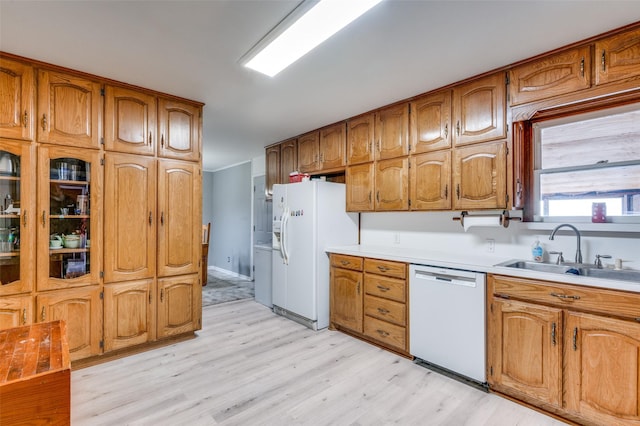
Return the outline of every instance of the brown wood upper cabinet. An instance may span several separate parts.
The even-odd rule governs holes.
[[[40,70],[38,74],[38,103],[37,138],[38,142],[89,148],[100,148],[100,124],[102,117],[102,110],[101,87],[100,83],[81,77],[54,71]]]
[[[374,150],[374,140],[375,136],[374,132],[375,114],[371,113],[350,119],[347,123],[347,164],[351,165],[364,163],[373,161],[375,157]]]
[[[640,75],[640,54],[638,53],[640,49],[640,29],[636,29],[627,32],[606,38],[595,43],[595,53],[596,85],[604,84],[625,79],[636,78]]]
[[[110,207],[104,211],[105,238],[105,248],[104,253],[105,271],[104,278],[107,283],[154,277],[156,269],[156,228],[158,220],[156,213],[156,159],[134,155],[108,152],[105,156],[105,205]]]
[[[297,148],[297,139],[291,139],[280,144],[280,176],[279,183],[289,183],[289,179],[290,173],[297,170],[298,153]]]
[[[163,160],[158,162],[158,193],[157,204],[158,208],[157,261],[157,275],[162,276],[195,273],[199,271],[202,247],[201,246],[201,173],[198,163],[173,160]]]
[[[0,137],[12,139],[33,140],[34,106],[33,93],[34,87],[34,71],[32,66],[24,63],[3,58],[0,58],[0,91],[3,95],[0,101]]]
[[[408,166],[409,160],[407,156],[393,159],[377,161],[375,164],[375,209],[378,211],[389,211],[408,210],[409,206],[408,179]]]
[[[201,119],[201,107],[188,103],[172,100],[159,98],[159,136],[160,142],[158,146],[158,156],[168,158],[196,161],[200,160],[201,146],[200,131],[201,127],[200,123]]]
[[[347,167],[346,172],[346,211],[357,211],[361,212],[374,210],[374,201],[373,196],[374,184],[375,162],[368,162],[370,163],[359,164]]]
[[[453,87],[453,114],[455,125],[453,132],[453,145],[457,146],[506,138],[506,80],[505,73],[501,72]]]
[[[549,56],[539,60],[521,65],[510,70],[510,105],[516,105],[548,98],[589,88],[591,84],[591,65],[590,46],[587,45]]]
[[[451,209],[451,150],[445,150],[443,151],[429,152],[411,156],[410,179],[411,184],[410,189],[411,210],[442,210]]]
[[[157,129],[157,101],[155,96],[142,92],[115,86],[105,86],[105,122],[104,137],[106,150],[147,155],[154,155]]]
[[[375,122],[376,160],[381,160],[409,155],[409,104],[405,103],[378,110],[375,114]]]
[[[453,150],[453,185],[455,192],[453,203],[453,209],[479,209],[506,208],[506,141],[478,144]]]
[[[298,137],[298,170],[303,173],[313,172],[319,169],[319,131],[316,130]]]
[[[451,147],[451,91],[448,90],[424,96],[411,102],[410,126],[411,132],[411,150],[412,154],[434,151]]]
[[[281,183],[280,160],[280,145],[276,144],[266,148],[266,184],[265,189],[266,195],[269,199],[273,193],[273,184]]]
[[[346,163],[345,159],[346,143],[346,130],[345,123],[341,122],[303,135],[298,138],[298,171],[305,173],[310,173],[343,168]]]

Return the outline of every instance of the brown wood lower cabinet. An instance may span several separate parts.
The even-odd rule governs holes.
[[[201,329],[201,303],[202,291],[197,274],[191,275],[158,279],[157,334],[158,338],[168,337],[192,331]]]
[[[105,315],[104,338],[104,348],[105,352],[151,341],[155,339],[155,325],[156,301],[154,283],[153,279],[135,281],[104,285],[104,311]]]
[[[68,289],[39,293],[36,297],[37,304],[36,313],[37,322],[44,322],[62,320],[66,323],[70,357],[71,361],[95,355],[101,354],[101,347],[103,324],[103,305],[100,299],[101,288],[97,286],[91,286],[82,288]]]
[[[33,323],[33,296],[27,295],[28,296],[0,297],[0,330],[10,328],[27,325]]]
[[[331,254],[331,278],[330,327],[346,332],[408,357],[408,317],[406,273],[407,265],[403,263],[351,256]]]
[[[597,425],[640,425],[640,325],[637,320],[640,316],[640,294],[510,277],[488,275],[488,380],[491,389],[511,396],[582,424]]]

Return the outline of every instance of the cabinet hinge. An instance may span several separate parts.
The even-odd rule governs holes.
[[[493,366],[490,366],[490,375],[493,376]]]
[[[101,96],[105,96],[105,90],[103,86],[100,91]]]
[[[255,265],[252,266],[252,271],[256,272],[255,271]]]
[[[635,318],[635,321],[640,323],[640,318]]]
[[[104,299],[104,292],[100,292],[100,299]]]
[[[490,304],[490,312],[493,313],[493,304]]]
[[[255,224],[253,227],[253,232],[257,231],[256,230]]]
[[[411,207],[411,201],[409,198],[408,202],[408,206]]]
[[[102,271],[99,272],[99,277],[102,278],[104,278],[104,272]]]
[[[505,81],[506,85],[509,85],[510,84],[510,80],[509,73],[508,71],[506,72],[505,73]]]
[[[198,260],[198,267],[202,266],[201,265],[201,260]]]
[[[507,147],[505,148],[506,152],[506,155],[509,155],[509,151],[510,153],[509,147]]]
[[[509,202],[510,200],[509,194],[506,194],[506,198],[505,196],[506,200],[506,202]]]
[[[101,137],[100,140],[100,144],[103,145],[105,144],[104,137]]]
[[[104,342],[102,339],[99,344],[100,349],[101,348],[104,348]]]
[[[104,158],[101,158],[100,161],[100,165],[104,166]]]

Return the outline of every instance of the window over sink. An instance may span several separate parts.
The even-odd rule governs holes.
[[[550,221],[567,220],[591,222],[595,202],[605,204],[607,222],[625,222],[640,223],[640,103],[628,105],[542,121],[533,122],[535,152],[534,157],[535,221]]]

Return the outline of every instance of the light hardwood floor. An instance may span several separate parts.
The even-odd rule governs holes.
[[[203,308],[203,328],[194,339],[72,372],[72,424],[77,425],[384,425],[523,425],[540,426],[561,424],[553,419],[495,395],[486,393],[433,372],[410,361],[338,332],[326,330],[315,332],[279,316],[252,300],[244,300]]]

